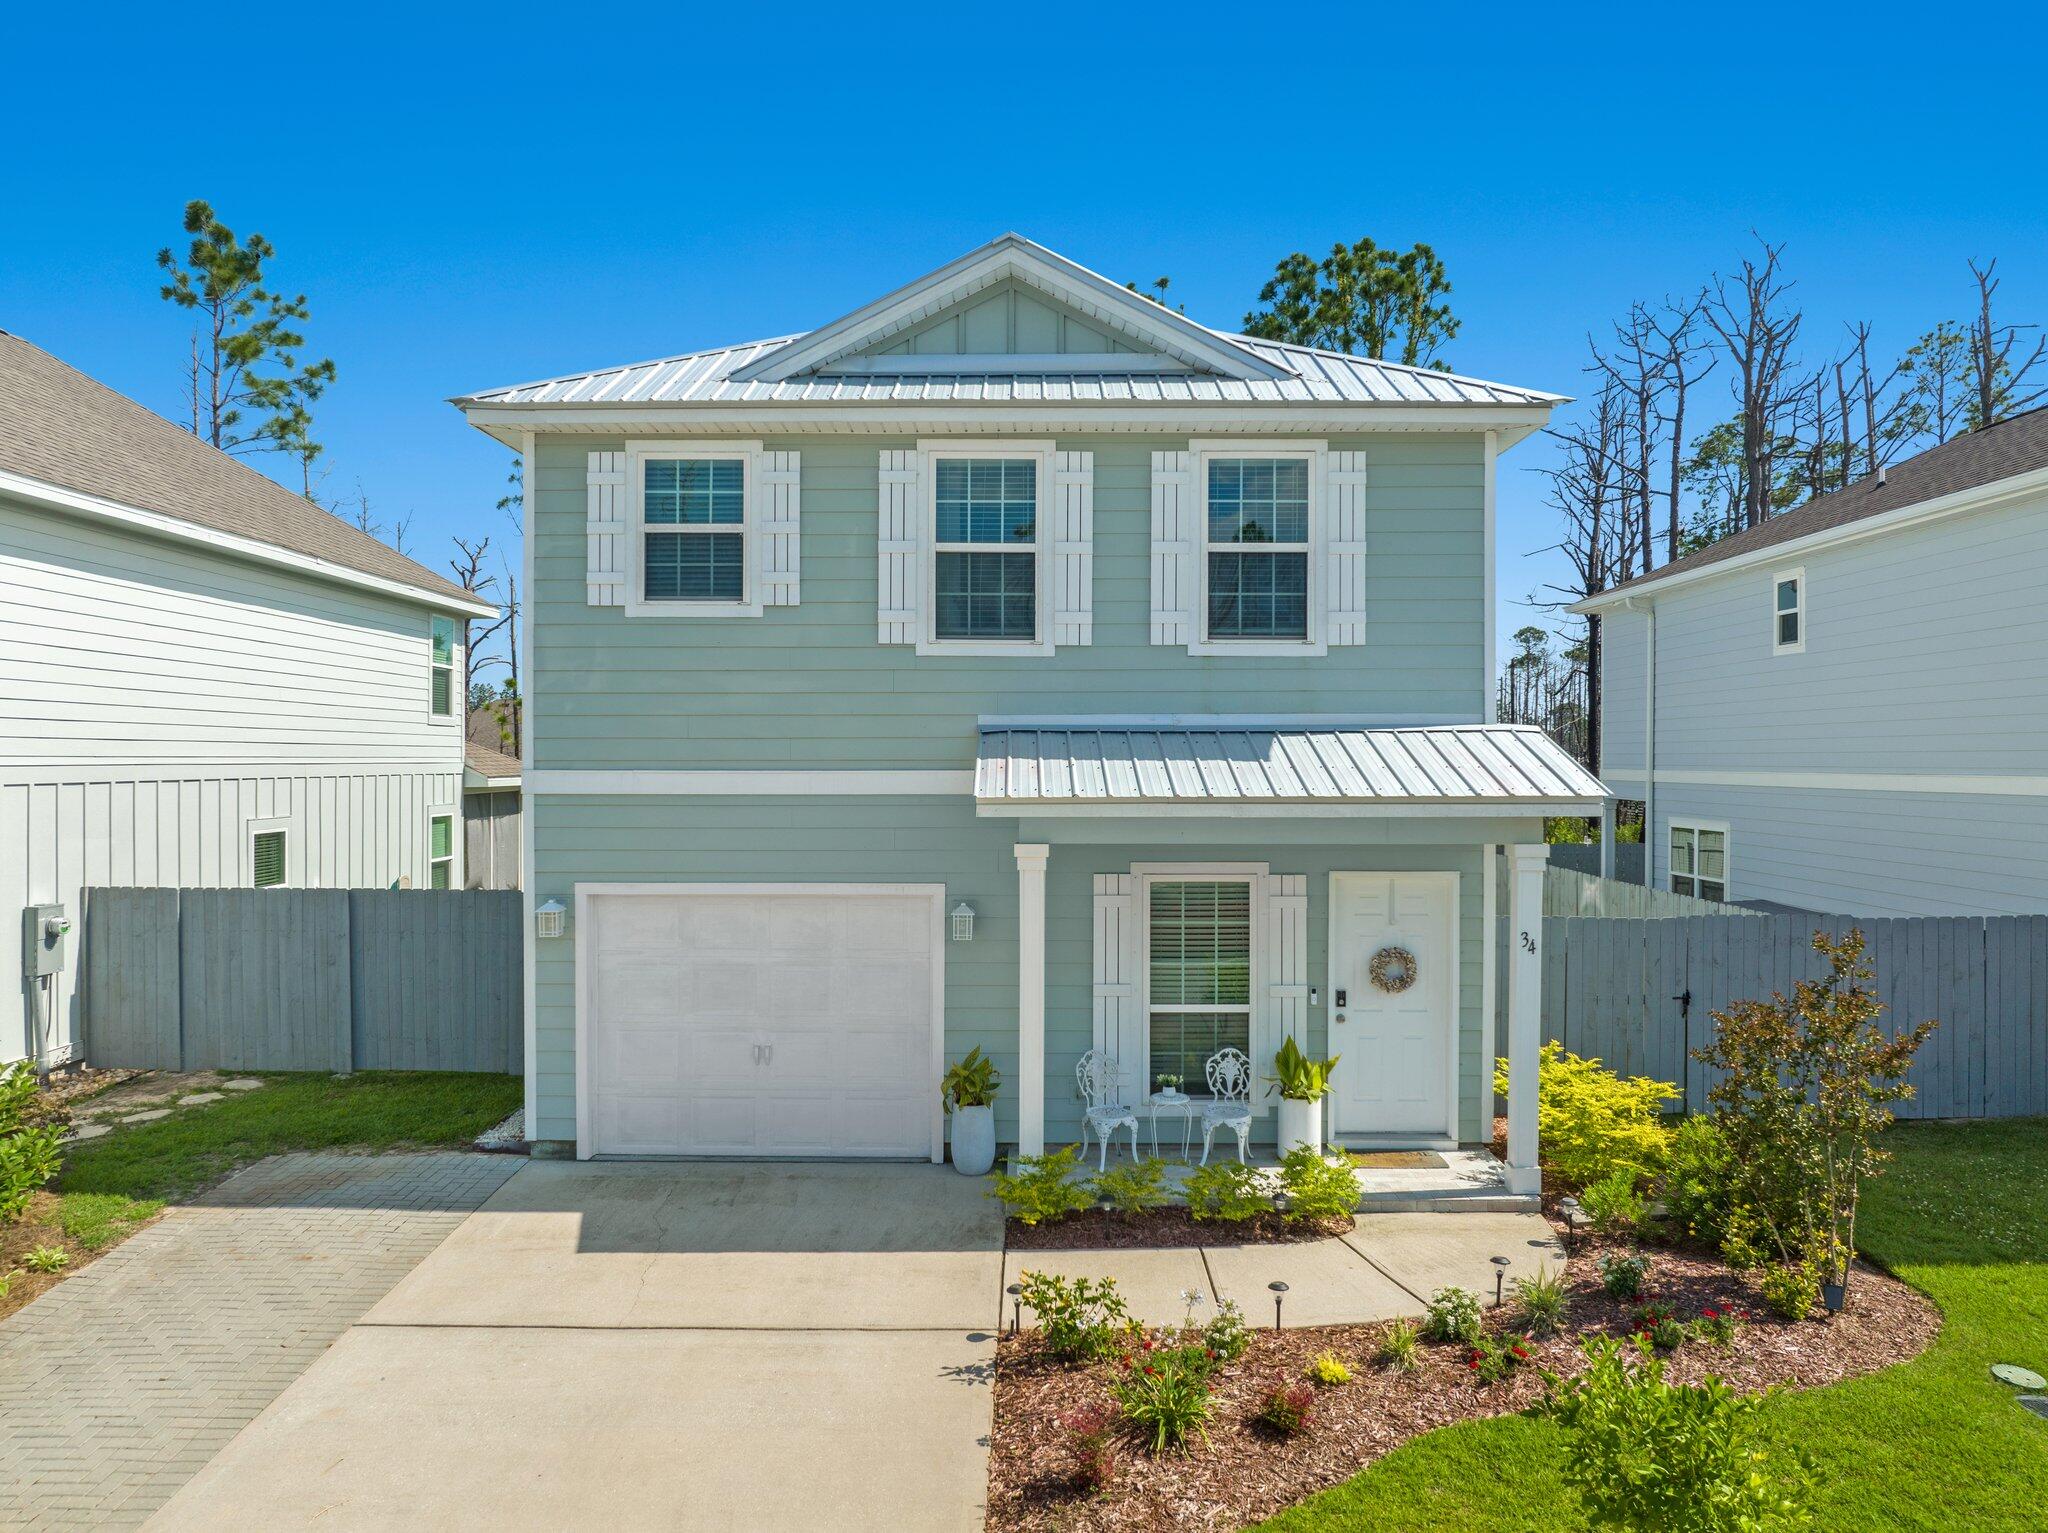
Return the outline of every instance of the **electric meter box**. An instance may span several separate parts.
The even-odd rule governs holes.
[[[29,904],[23,911],[22,949],[25,976],[37,978],[61,972],[66,966],[71,923],[61,904]]]

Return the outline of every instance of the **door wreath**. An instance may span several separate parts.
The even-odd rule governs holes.
[[[1417,976],[1417,962],[1412,952],[1397,946],[1387,946],[1375,953],[1369,964],[1369,977],[1373,985],[1385,993],[1398,994],[1411,987]]]

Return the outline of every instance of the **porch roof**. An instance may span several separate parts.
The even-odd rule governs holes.
[[[1297,727],[1293,726],[1163,727],[1106,720],[1099,724],[984,727],[980,733],[975,790],[979,814],[1396,815],[1548,815],[1596,813],[1608,790],[1582,766],[1534,726],[1486,724],[1393,728]]]

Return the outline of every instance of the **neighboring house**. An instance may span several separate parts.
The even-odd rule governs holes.
[[[479,740],[474,717],[466,749],[462,806],[464,825],[464,859],[467,887],[483,889],[515,889],[521,887],[521,762],[500,746]],[[493,722],[490,732],[495,739],[496,727]]]
[[[493,612],[453,584],[20,338],[0,332],[0,891],[17,935],[27,904],[59,903],[73,924],[56,973],[22,982],[19,1017],[0,1027],[0,1061],[36,1054],[54,1064],[91,1049],[77,1007],[84,890],[98,886],[461,886],[462,622]]]
[[[1329,1111],[1343,1143],[1429,1146],[1486,1141],[1491,1107],[1492,848],[1517,847],[1517,898],[1540,902],[1543,815],[1596,812],[1601,787],[1533,729],[1490,725],[1494,457],[1544,424],[1557,396],[1216,332],[1017,236],[1005,236],[835,322],[803,334],[482,392],[456,401],[473,424],[524,453],[528,504],[527,902],[569,909],[566,938],[533,943],[527,1104],[533,1139],[576,1154],[941,1155],[941,1064],[979,1045],[1000,1064],[999,1135],[1029,1155],[1079,1134],[1076,1061],[1092,1047],[1119,1057],[1126,1100],[1176,1073],[1198,1094],[1213,1050],[1246,1048],[1259,1068],[1256,1137],[1273,1140],[1269,1061],[1284,1036],[1342,1058]],[[1535,1186],[1536,918],[1515,960],[1512,1182]],[[1396,994],[1368,980],[1372,956],[1390,946],[1414,953],[1418,975]]]
[[[1953,440],[1577,605],[1602,619],[1602,774],[1614,795],[1649,802],[1650,882],[1684,894],[1860,916],[2048,913],[2048,553],[2048,411],[2035,411]]]

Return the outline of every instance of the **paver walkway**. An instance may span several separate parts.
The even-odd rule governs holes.
[[[270,1159],[233,1177],[196,1203],[178,1208],[0,1324],[0,1528],[133,1528],[159,1507],[524,1163],[511,1157],[436,1153],[392,1156],[292,1155]]]

